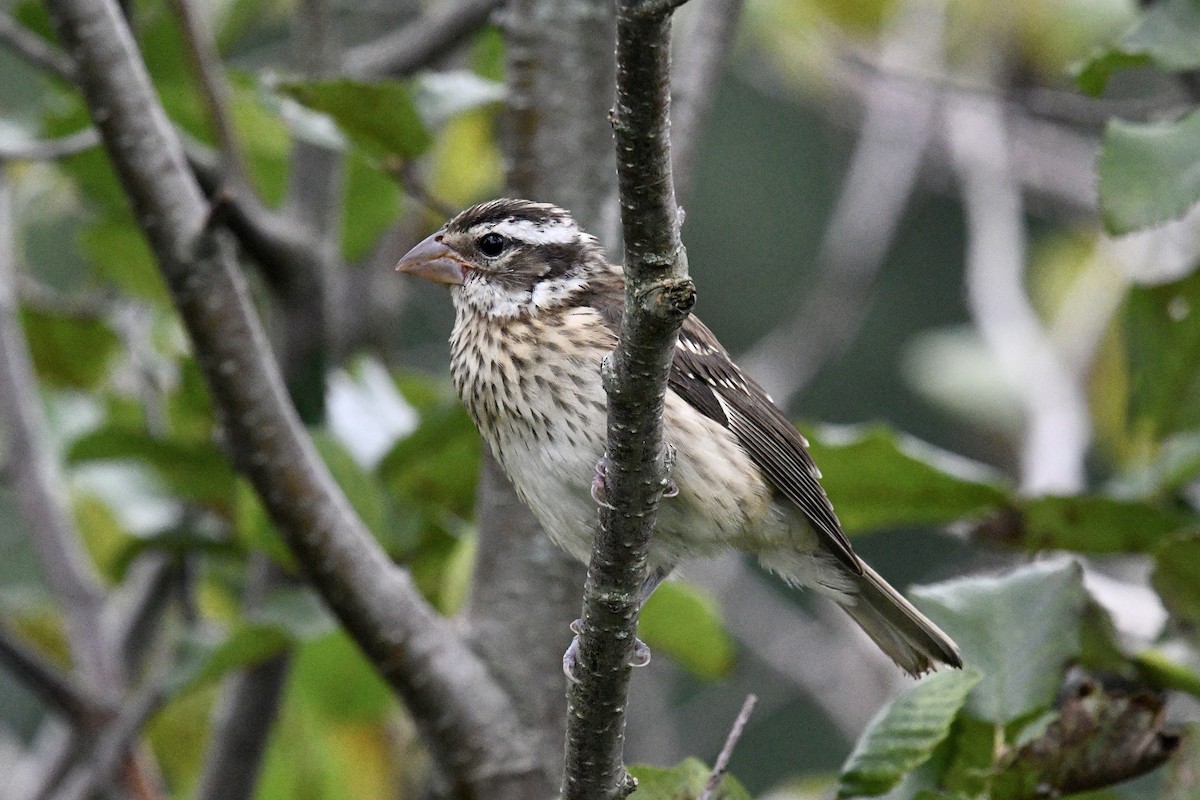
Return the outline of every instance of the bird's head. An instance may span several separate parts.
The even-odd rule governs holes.
[[[517,316],[560,305],[587,288],[591,279],[601,272],[612,272],[595,237],[581,230],[567,211],[549,204],[513,199],[500,199],[477,205],[460,213],[406,254],[395,267],[398,271],[449,285],[456,304],[490,316],[504,317]]]

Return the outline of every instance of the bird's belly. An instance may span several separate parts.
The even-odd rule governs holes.
[[[664,422],[667,441],[676,449],[671,476],[679,492],[662,500],[650,555],[651,567],[670,566],[688,558],[710,556],[731,547],[750,552],[769,550],[789,541],[791,548],[811,537],[803,524],[798,531],[792,515],[780,513],[758,468],[724,427],[699,413],[675,395],[668,392]],[[525,397],[509,406],[521,416],[485,430],[489,443],[523,501],[531,508],[551,538],[575,557],[587,562],[597,521],[597,505],[590,493],[597,465],[604,452],[606,413],[602,403],[585,401],[583,397],[603,397],[598,379],[594,387],[573,386],[582,395],[568,414],[535,412],[539,398]],[[559,398],[566,387],[559,386]]]

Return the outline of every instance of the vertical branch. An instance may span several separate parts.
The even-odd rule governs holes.
[[[45,580],[64,614],[73,654],[88,679],[99,689],[112,692],[116,687],[116,677],[103,638],[99,618],[104,599],[103,590],[82,547],[69,510],[66,490],[53,455],[46,448],[49,437],[31,359],[18,316],[15,255],[12,222],[11,194],[5,173],[6,165],[0,162],[0,408],[5,417],[9,436],[7,461],[13,472],[17,494],[29,526],[31,538]]]
[[[641,587],[646,577],[646,563],[658,506],[668,479],[670,457],[664,445],[662,416],[667,377],[678,331],[696,299],[680,237],[669,153],[669,96],[671,3],[619,0],[617,4],[617,98],[613,113],[626,257],[626,307],[618,347],[604,366],[609,418],[605,472],[609,502],[602,506],[585,591],[576,685],[569,692],[568,734],[563,792],[565,798],[624,798],[635,786],[623,763],[625,714]]]
[[[527,797],[534,756],[508,697],[453,628],[420,597],[409,575],[386,558],[329,474],[291,407],[226,237],[211,228],[209,210],[187,166],[181,146],[162,109],[121,12],[112,0],[47,0],[63,46],[78,60],[81,90],[191,338],[202,371],[226,430],[226,442],[235,461],[255,486],[270,516],[323,598],[382,674],[405,700],[437,760],[464,795],[501,798]]]

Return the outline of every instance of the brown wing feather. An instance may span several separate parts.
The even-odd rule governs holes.
[[[698,410],[732,431],[757,465],[778,490],[803,512],[830,551],[856,574],[863,575],[863,567],[844,533],[828,498],[818,480],[820,474],[807,450],[807,442],[758,384],[743,374],[706,326],[693,316],[683,324],[669,377],[669,388]]]
[[[807,450],[807,442],[764,390],[737,367],[711,331],[693,315],[682,326],[668,381],[668,388],[699,411],[733,432],[754,462],[782,495],[796,505],[811,523],[828,550],[856,575],[864,575],[864,569],[843,531],[830,502],[819,482],[819,472]],[[599,311],[607,324],[615,331],[619,329],[624,308],[623,277],[619,270],[605,270],[591,276],[591,290],[583,300]]]

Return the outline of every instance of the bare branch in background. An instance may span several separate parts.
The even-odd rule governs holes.
[[[641,588],[646,578],[646,562],[658,507],[669,474],[668,455],[663,438],[663,403],[676,337],[696,298],[679,232],[680,219],[671,176],[669,124],[671,4],[617,0],[617,97],[613,114],[626,260],[625,310],[618,346],[603,370],[608,399],[608,427],[605,460],[606,503],[602,503],[585,588],[576,683],[570,688],[564,793],[565,800],[625,798],[635,786],[623,763],[625,715]]]
[[[96,711],[95,706],[85,691],[39,654],[23,643],[5,626],[0,626],[0,662],[6,670],[17,678],[32,692],[71,722],[79,724]]]
[[[196,800],[246,800],[254,795],[270,731],[273,727],[290,667],[290,654],[278,654],[255,666],[239,671],[225,682],[215,708],[208,750],[195,796]],[[279,573],[266,557],[257,554],[251,558],[243,614],[252,619],[273,584],[279,580]]]
[[[1084,461],[1091,433],[1087,403],[1081,385],[1060,356],[1028,299],[1024,282],[1026,240],[1020,190],[1009,163],[1010,155],[1002,104],[993,97],[979,95],[972,98],[960,97],[949,101],[946,116],[947,131],[962,190],[968,233],[966,280],[968,304],[979,331],[1023,403],[1026,417],[1020,461],[1021,490],[1032,494],[1078,492],[1084,487]]]
[[[229,110],[229,94],[223,66],[212,37],[198,17],[195,0],[172,0],[171,4],[179,21],[183,36],[184,49],[196,78],[207,115],[221,152],[224,170],[229,178],[240,184],[247,181],[247,173]]]
[[[9,434],[7,460],[43,577],[63,613],[73,657],[91,688],[110,698],[120,681],[104,643],[99,622],[105,592],[84,550],[69,509],[66,489],[54,455],[46,449],[50,439],[30,355],[18,314],[12,199],[4,165],[0,163],[0,405]]]
[[[870,308],[875,279],[886,258],[917,182],[923,156],[929,143],[939,99],[935,87],[893,78],[890,71],[940,75],[943,58],[944,0],[909,0],[901,5],[885,31],[880,59],[886,70],[875,73],[864,96],[865,112],[857,145],[821,245],[816,282],[803,299],[796,314],[759,341],[742,360],[748,372],[754,375],[781,406],[786,408],[828,360],[842,350],[857,333]]]
[[[735,38],[744,0],[698,0],[687,8],[682,20],[673,58],[672,75],[672,165],[677,195],[686,201],[695,175],[695,163],[728,55]]]
[[[757,695],[749,694],[733,724],[725,743],[717,757],[708,780],[697,800],[711,800],[715,791],[727,772],[729,763],[734,749],[739,741],[758,700]]]
[[[82,91],[192,339],[197,358],[227,432],[226,441],[234,459],[258,491],[269,514],[324,599],[388,681],[401,693],[443,770],[468,793],[495,798],[522,797],[533,766],[532,752],[509,700],[447,622],[437,616],[416,590],[409,575],[388,561],[332,479],[292,409],[226,238],[206,225],[210,211],[188,169],[182,147],[160,105],[118,7],[104,0],[50,0],[49,5],[61,41],[79,60]]]
[[[37,161],[55,160],[77,154],[98,146],[100,142],[98,132],[93,128],[89,127],[75,133],[52,139],[37,139],[24,142],[6,142],[0,146],[0,161],[24,160]]]
[[[73,83],[75,78],[75,64],[69,56],[22,25],[8,13],[0,13],[0,42],[34,66],[48,71],[67,82]]]
[[[343,71],[352,77],[367,78],[387,75],[395,77],[405,76],[429,64],[481,27],[500,4],[500,0],[457,0],[456,2],[434,4],[431,11],[398,30],[385,35],[378,40],[350,48],[342,60]]]

